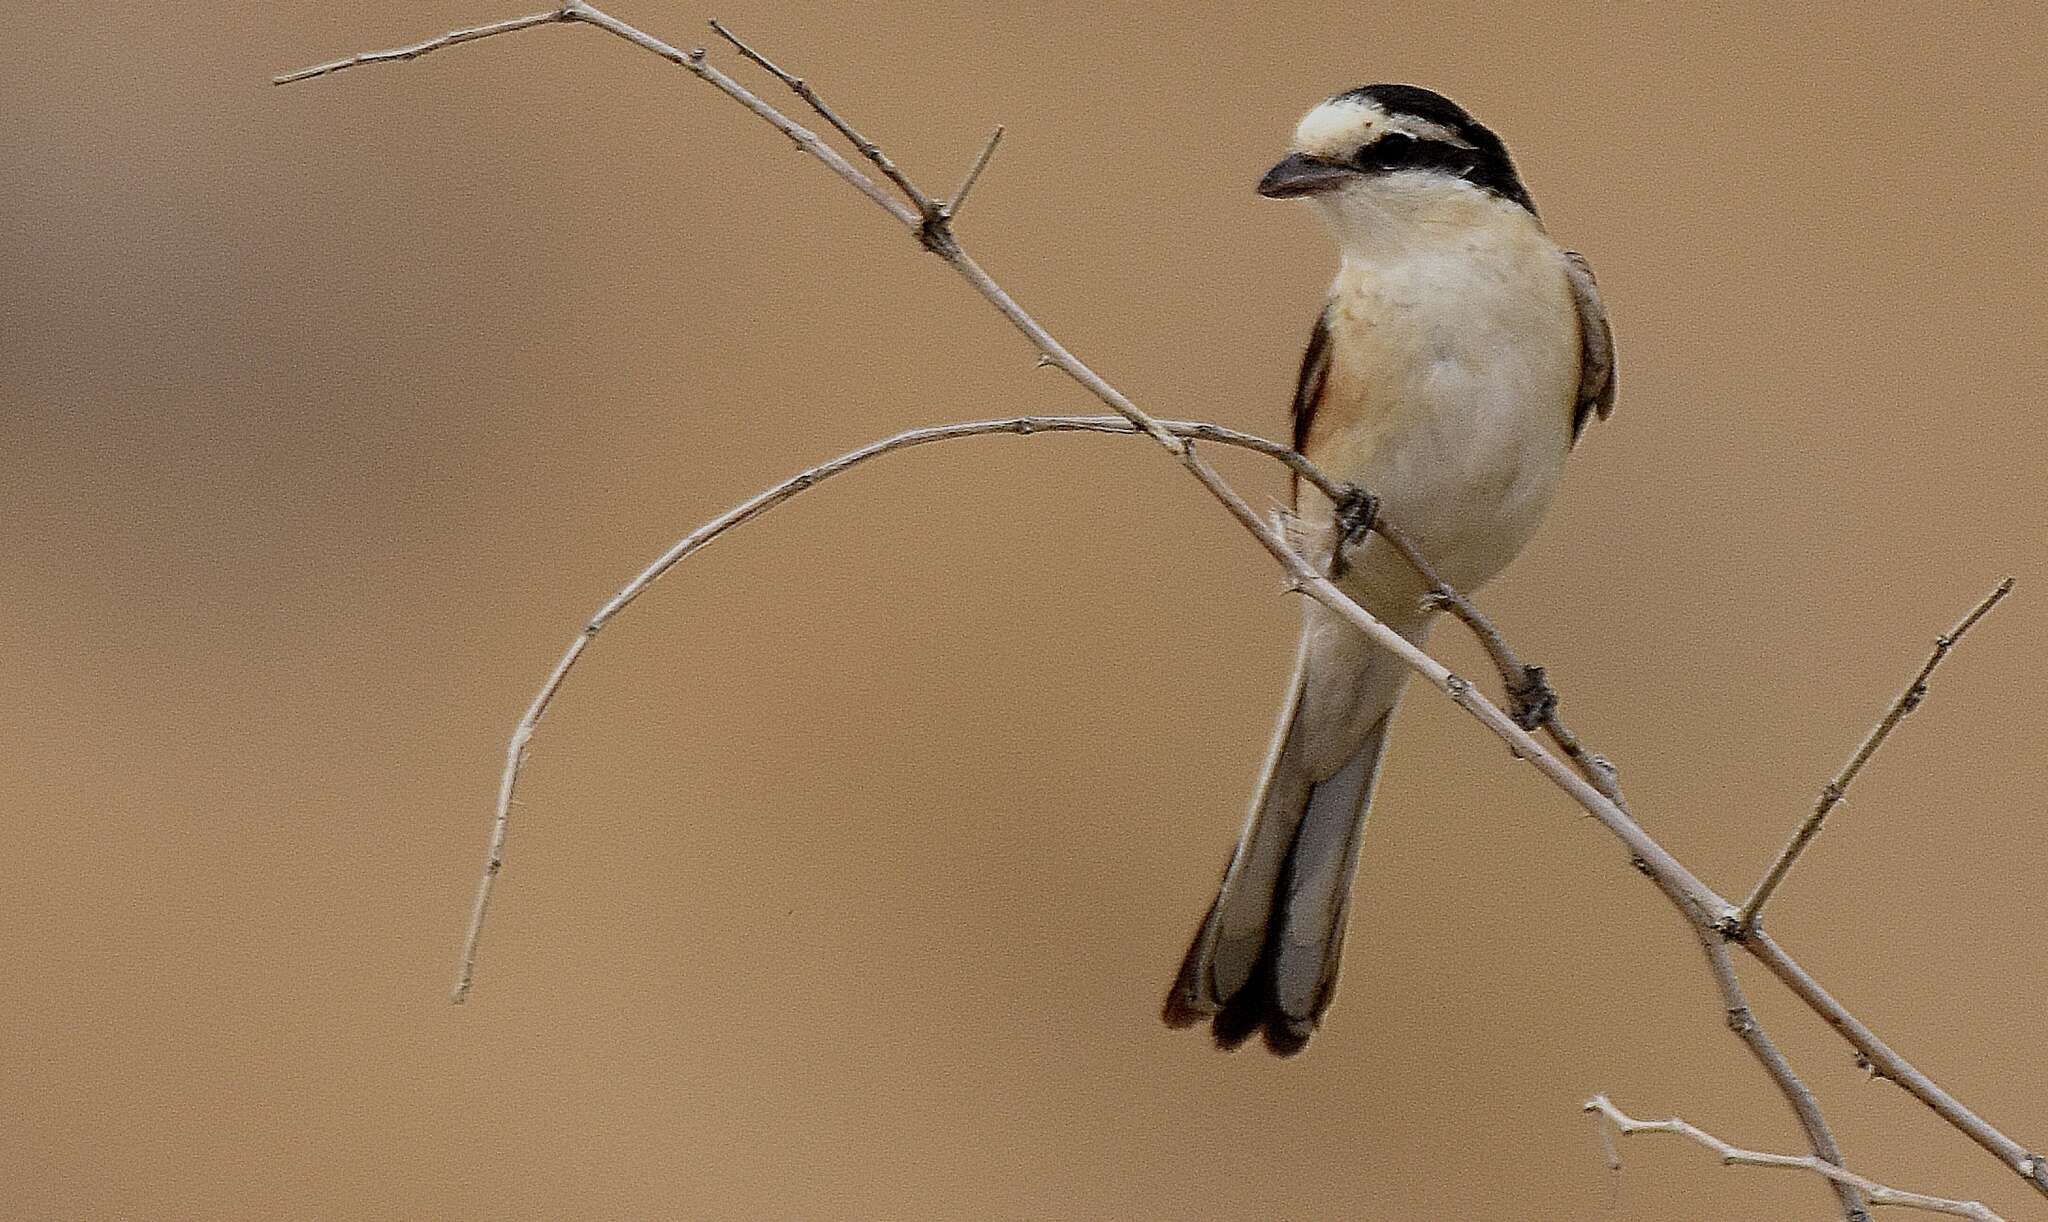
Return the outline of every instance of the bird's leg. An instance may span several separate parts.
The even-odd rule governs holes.
[[[1343,576],[1349,567],[1348,550],[1363,542],[1372,529],[1379,513],[1379,498],[1354,485],[1347,485],[1333,510],[1331,554],[1328,569],[1333,578]]]

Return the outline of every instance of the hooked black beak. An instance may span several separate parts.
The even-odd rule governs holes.
[[[1291,198],[1335,189],[1350,179],[1355,172],[1351,167],[1294,152],[1269,170],[1257,186],[1258,194],[1270,198]]]

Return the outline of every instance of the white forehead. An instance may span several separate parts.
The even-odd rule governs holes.
[[[1405,115],[1391,115],[1377,105],[1362,98],[1340,97],[1325,101],[1310,111],[1297,126],[1293,143],[1294,151],[1331,160],[1346,160],[1362,146],[1390,132],[1399,133],[1419,139],[1443,142],[1466,148],[1473,147],[1444,125]]]

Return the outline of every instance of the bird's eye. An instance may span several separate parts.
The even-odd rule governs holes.
[[[1420,151],[1420,141],[1406,133],[1390,132],[1360,148],[1353,159],[1360,168],[1373,169],[1385,169],[1414,164]]]

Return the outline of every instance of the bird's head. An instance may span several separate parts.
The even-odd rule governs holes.
[[[1312,109],[1299,123],[1288,154],[1258,184],[1259,193],[1270,198],[1305,198],[1315,203],[1342,239],[1393,223],[1425,216],[1481,193],[1535,214],[1535,208],[1501,140],[1454,102],[1430,90],[1410,85],[1375,83],[1332,97]]]

